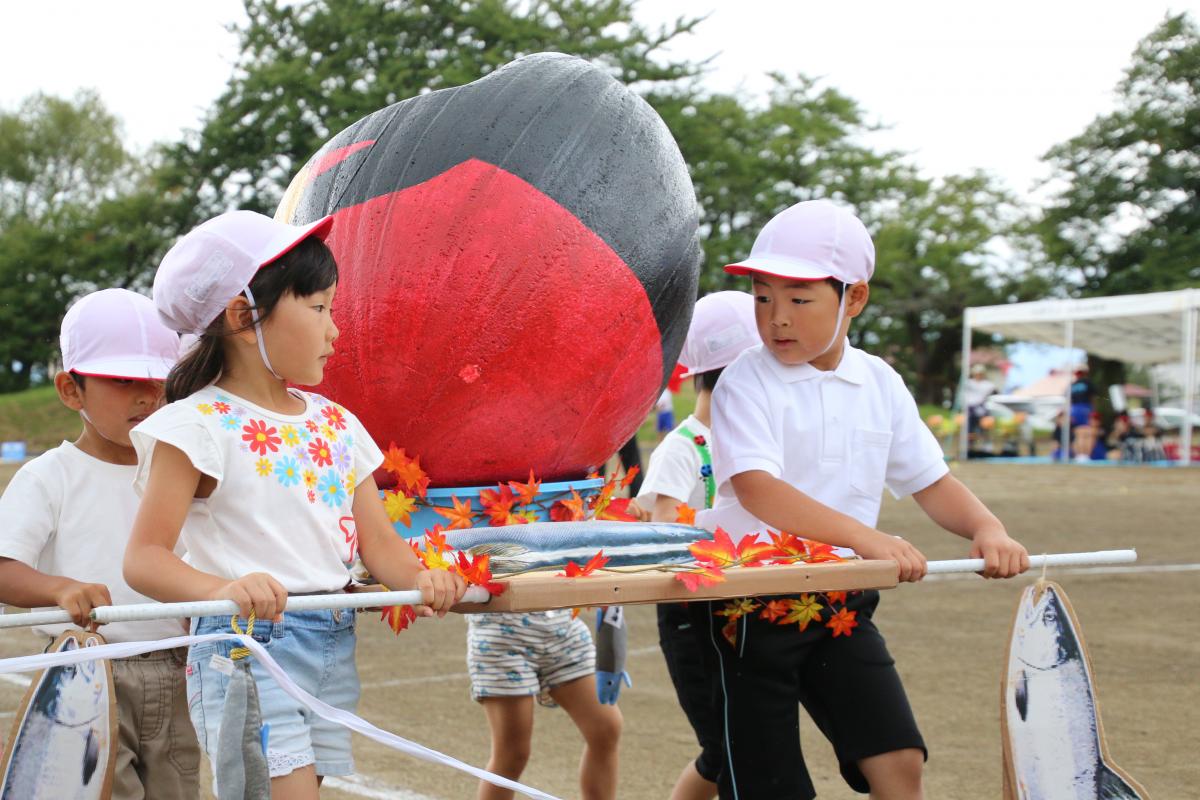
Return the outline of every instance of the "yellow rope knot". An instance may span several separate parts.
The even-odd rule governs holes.
[[[245,631],[241,630],[238,621],[238,617],[236,614],[231,617],[231,627],[234,633],[239,634],[250,635],[253,633],[255,620],[255,613],[252,611],[248,618],[248,623]],[[246,647],[239,646],[232,649],[230,653],[231,659],[235,661],[251,656],[251,650]]]

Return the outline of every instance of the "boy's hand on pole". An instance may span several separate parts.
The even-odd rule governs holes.
[[[111,595],[107,586],[103,584],[87,583],[73,580],[69,580],[55,595],[55,604],[71,615],[73,622],[80,627],[95,629],[95,625],[89,616],[92,609],[98,606],[112,605]]]
[[[1029,569],[1029,557],[1025,547],[1012,538],[1002,529],[995,530],[989,529],[977,533],[973,536],[970,557],[984,559],[985,567],[979,574],[986,578],[1009,578],[1022,573]]]
[[[918,582],[925,576],[927,569],[927,561],[923,554],[914,546],[902,538],[877,531],[871,531],[872,535],[865,537],[864,541],[854,544],[854,550],[864,558],[895,561],[899,568],[898,581],[903,582]]]
[[[280,622],[287,603],[287,593],[285,588],[269,574],[260,572],[245,575],[238,579],[227,583],[213,593],[208,599],[221,600],[229,598],[239,605],[239,617],[248,618],[252,611],[258,619]]]

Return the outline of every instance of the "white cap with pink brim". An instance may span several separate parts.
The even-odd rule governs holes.
[[[134,380],[164,380],[181,353],[179,336],[163,324],[158,315],[154,303],[147,297],[125,289],[110,288],[85,295],[72,305],[63,318],[60,334],[60,346],[64,370],[86,376]]]
[[[727,273],[741,275],[759,273],[802,281],[816,281],[832,278],[848,285],[871,280],[875,259],[875,248],[866,227],[852,212],[828,200],[813,200],[798,203],[779,213],[766,224],[757,236],[748,258],[725,267]]]
[[[219,315],[230,301],[245,291],[259,269],[281,257],[310,236],[323,237],[332,225],[333,218],[328,216],[303,226],[290,225],[252,211],[231,211],[208,220],[182,237],[167,253],[157,271],[153,286],[154,302],[164,323],[179,333],[202,334]]]

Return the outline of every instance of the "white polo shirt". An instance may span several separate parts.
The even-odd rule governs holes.
[[[714,473],[718,486],[714,509],[698,514],[698,523],[711,531],[719,525],[735,539],[768,529],[766,525],[740,506],[729,480],[741,472],[761,470],[781,479],[812,498],[875,528],[885,485],[899,498],[926,488],[948,472],[941,446],[920,418],[915,402],[899,375],[881,359],[845,344],[844,356],[835,371],[821,371],[807,364],[792,366],[781,363],[761,345],[743,352],[724,372],[713,394],[712,419]],[[819,541],[820,531],[793,531]]]

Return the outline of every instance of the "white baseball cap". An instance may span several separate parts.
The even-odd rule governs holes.
[[[681,377],[685,378],[727,366],[744,350],[761,342],[755,320],[753,295],[738,291],[723,291],[704,296],[696,303],[689,329],[678,361],[687,368]]]
[[[852,212],[827,200],[813,200],[798,203],[779,213],[764,226],[757,237],[748,258],[725,267],[726,272],[739,275],[759,273],[805,281],[813,281],[834,278],[845,284],[853,284],[871,279],[875,260],[875,249],[869,233],[861,221]]]
[[[208,220],[179,239],[165,256],[156,273],[153,288],[154,303],[164,323],[179,333],[202,334],[232,299],[246,290],[259,268],[279,258],[310,236],[325,237],[334,220],[331,215],[303,226],[289,225],[255,212],[239,210],[226,213]]]
[[[60,334],[60,346],[64,370],[87,376],[140,380],[164,380],[180,354],[179,336],[162,323],[151,300],[145,296],[123,289],[112,288],[95,292],[82,297],[70,307],[63,318]]]

